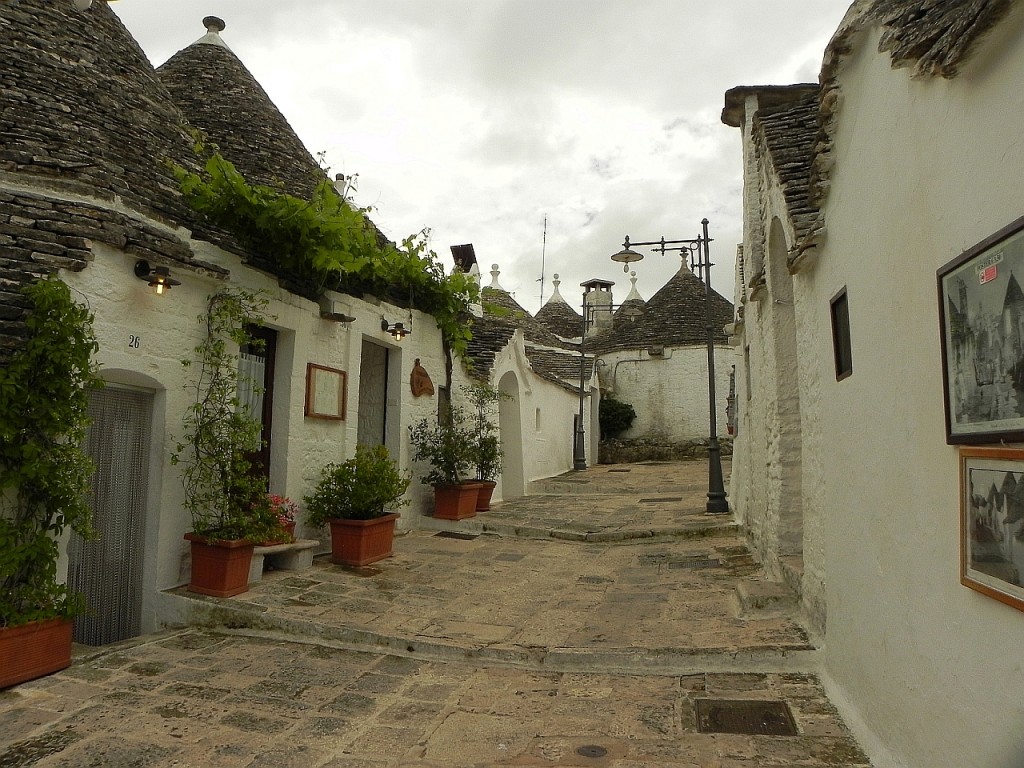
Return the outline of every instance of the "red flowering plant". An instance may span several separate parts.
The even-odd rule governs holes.
[[[266,501],[269,511],[269,516],[276,521],[276,529],[275,540],[290,542],[294,540],[294,527],[298,510],[298,505],[286,496],[271,493],[266,495]]]

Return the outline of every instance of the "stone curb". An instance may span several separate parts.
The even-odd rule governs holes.
[[[424,637],[405,637],[345,626],[331,627],[309,620],[287,618],[271,614],[261,607],[182,593],[167,593],[189,603],[189,625],[241,635],[278,638],[294,642],[435,661],[461,662],[474,661],[537,671],[572,672],[596,672],[637,675],[677,675],[711,671],[723,672],[768,671],[791,672],[813,672],[817,670],[820,651],[811,644],[781,648],[769,645],[739,649],[728,647],[694,649],[672,648],[618,648],[602,649],[495,644],[474,646]]]

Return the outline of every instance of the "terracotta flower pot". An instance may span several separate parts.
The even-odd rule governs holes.
[[[63,618],[57,618],[33,622],[15,627],[0,629],[0,689],[53,673],[69,666],[71,662],[72,636],[72,620]]]
[[[235,540],[210,542],[205,538],[189,532],[184,538],[191,542],[191,580],[187,590],[198,593],[218,597],[229,597],[248,591],[249,572],[254,546],[253,542],[244,540]]]
[[[486,511],[490,509],[490,503],[493,492],[496,486],[496,481],[491,481],[481,480],[476,505],[476,511]]]
[[[473,482],[452,485],[434,486],[435,498],[434,518],[459,520],[475,516],[480,484]]]
[[[400,513],[392,513],[369,520],[334,519],[330,520],[333,563],[355,566],[363,566],[392,556],[394,529]]]

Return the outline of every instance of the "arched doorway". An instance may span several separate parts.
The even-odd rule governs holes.
[[[801,555],[803,550],[802,473],[802,442],[795,313],[792,275],[787,268],[788,249],[782,222],[775,217],[770,228],[767,275],[770,325],[773,339],[775,393],[774,408],[775,428],[770,431],[773,443],[769,447],[770,463],[776,467],[768,485],[768,500],[769,514],[776,518],[775,557]]]
[[[526,492],[526,477],[523,447],[520,385],[515,374],[511,370],[502,376],[499,382],[499,390],[506,395],[499,403],[499,426],[503,452],[501,479],[501,499],[508,499],[523,496]]]

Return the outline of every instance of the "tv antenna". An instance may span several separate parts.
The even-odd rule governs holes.
[[[541,275],[538,281],[541,283],[540,294],[540,306],[543,307],[544,303],[545,268],[546,247],[547,215],[545,213],[543,223],[542,248],[542,254]]]

